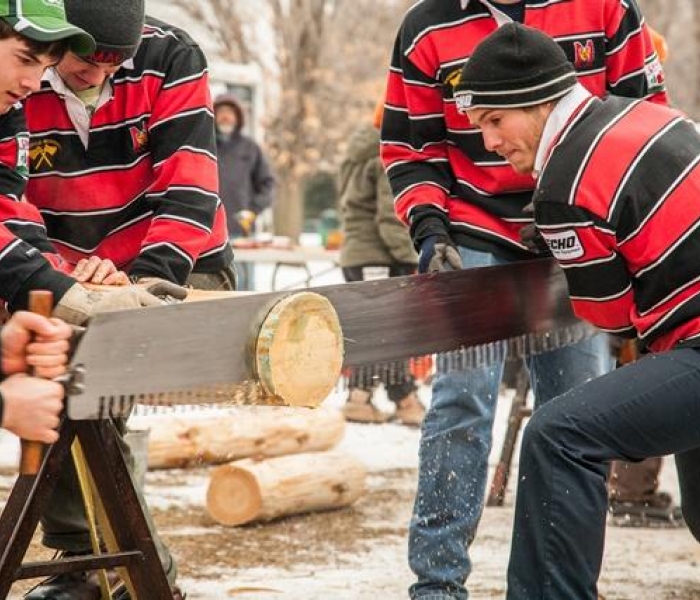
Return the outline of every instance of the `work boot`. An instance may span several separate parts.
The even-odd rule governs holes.
[[[420,427],[425,415],[425,409],[418,397],[416,392],[414,391],[401,400],[397,402],[397,408],[393,418],[400,423],[412,427]]]
[[[100,600],[101,594],[99,585],[94,581],[90,581],[87,573],[83,572],[74,572],[57,575],[49,578],[39,584],[27,593],[24,597],[27,600]]]
[[[615,499],[609,500],[609,523],[614,526],[624,527],[673,528],[683,527],[685,524],[680,507],[674,505],[671,496],[664,492],[658,492],[639,501],[622,501]]]
[[[345,404],[342,409],[342,411],[347,421],[363,423],[381,423],[385,422],[389,419],[389,415],[376,408],[371,402],[371,392],[357,388],[350,390],[349,396]]]

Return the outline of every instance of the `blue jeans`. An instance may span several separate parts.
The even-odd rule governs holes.
[[[649,356],[577,388],[539,409],[527,425],[523,438],[516,509],[508,577],[508,600],[595,600],[603,551],[607,502],[606,480],[610,460],[617,459],[632,461],[675,453],[684,517],[695,538],[700,538],[700,349],[683,349]],[[650,572],[647,587],[654,589],[654,574]]]
[[[451,599],[467,600],[468,594],[464,584],[471,570],[468,548],[475,537],[478,523],[483,509],[495,411],[504,363],[498,362],[483,368],[440,374],[434,379],[431,405],[423,422],[419,456],[419,479],[413,514],[409,529],[409,563],[418,580],[410,589],[410,597],[425,600]],[[606,336],[600,335],[574,345],[529,358],[528,363],[536,407],[577,385],[607,372],[613,367]],[[489,253],[479,252],[462,247],[460,252],[465,269],[506,263]],[[525,297],[529,290],[522,290]]]
[[[236,291],[255,291],[255,265],[251,262],[235,262],[236,280]]]

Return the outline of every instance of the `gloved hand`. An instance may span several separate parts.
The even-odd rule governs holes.
[[[463,266],[462,261],[458,250],[448,235],[430,235],[422,241],[419,254],[418,265],[418,273],[428,273],[452,270],[460,270]]]
[[[551,256],[551,251],[545,240],[538,229],[534,221],[524,226],[519,230],[520,240],[527,248],[532,253],[543,256]],[[523,208],[523,213],[529,216],[533,216],[534,212],[534,206],[532,202]]]
[[[53,316],[75,325],[83,325],[97,313],[118,310],[163,305],[162,300],[139,286],[114,286],[113,290],[91,290],[76,282],[64,295],[54,309]]]
[[[532,223],[522,227],[519,232],[521,241],[527,248],[527,249],[535,254],[543,256],[548,256],[552,254],[546,242],[534,223]]]
[[[164,279],[157,277],[138,277],[133,279],[133,284],[154,296],[164,299],[169,299],[184,300],[188,293],[186,288]]]

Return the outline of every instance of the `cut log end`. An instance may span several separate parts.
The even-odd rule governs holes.
[[[256,478],[253,473],[230,464],[219,467],[213,471],[206,499],[207,510],[212,518],[219,523],[230,526],[238,525],[252,521],[261,512],[262,502],[262,494]]]
[[[343,359],[343,338],[338,317],[332,305],[325,297],[309,292],[299,292],[280,300],[271,310],[261,325],[256,348],[256,368],[259,379],[268,392],[282,398],[287,405],[313,407],[318,406],[332,391],[340,375]]]

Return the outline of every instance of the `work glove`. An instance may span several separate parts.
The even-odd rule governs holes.
[[[173,299],[182,301],[186,298],[188,293],[186,288],[164,279],[157,277],[148,276],[144,277],[133,277],[132,281],[134,285],[150,294],[159,298],[168,300]]]
[[[162,300],[139,286],[114,286],[112,290],[92,290],[76,283],[64,295],[54,309],[52,316],[59,318],[73,325],[83,325],[92,317],[98,313],[118,310],[156,306],[164,304]]]
[[[418,261],[418,269],[419,273],[429,273],[452,270],[458,270],[463,267],[461,258],[458,250],[448,235],[428,235],[421,243]]]
[[[545,240],[541,234],[534,221],[522,227],[519,231],[520,239],[530,252],[542,256],[551,256],[551,251]],[[532,202],[523,208],[523,213],[531,217],[534,215],[534,206]]]

